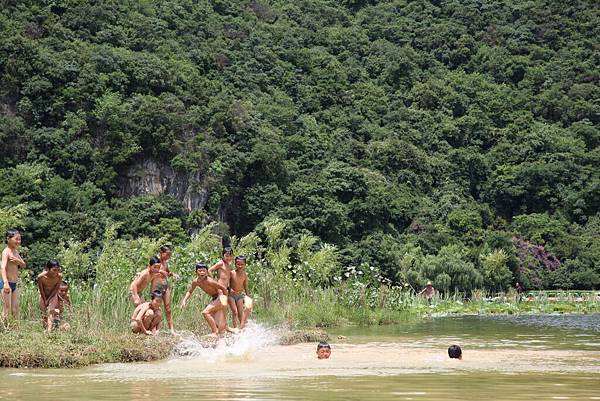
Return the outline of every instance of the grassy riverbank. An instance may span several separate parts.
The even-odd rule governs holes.
[[[381,275],[377,267],[365,265],[343,267],[338,260],[335,248],[317,243],[317,238],[305,236],[292,244],[281,237],[286,226],[276,222],[265,227],[264,240],[254,233],[239,239],[230,239],[236,254],[248,255],[249,288],[254,301],[253,319],[264,324],[303,330],[348,325],[372,325],[397,324],[426,315],[471,314],[510,314],[591,313],[600,312],[600,301],[596,293],[536,293],[530,299],[526,294],[520,300],[514,291],[508,291],[506,295],[493,296],[477,290],[470,293],[467,301],[463,294],[444,293],[429,303],[416,294],[417,290],[409,285],[395,285]],[[69,333],[44,333],[40,317],[37,287],[25,273],[20,285],[21,321],[0,328],[0,367],[69,367],[108,362],[149,361],[163,358],[171,353],[177,340],[165,334],[155,339],[130,334],[128,325],[133,308],[127,297],[127,288],[136,273],[144,268],[150,256],[154,255],[162,241],[158,239],[140,238],[132,240],[116,239],[108,229],[101,251],[92,251],[84,243],[70,242],[57,249],[57,257],[71,286],[70,293],[73,307],[66,317],[73,327]],[[209,332],[201,312],[210,299],[200,289],[194,293],[186,309],[182,310],[179,305],[194,275],[194,261],[213,263],[220,258],[221,239],[208,227],[186,244],[176,247],[169,265],[181,278],[170,280],[173,296],[173,316],[176,330],[200,336]],[[320,335],[308,335],[303,331],[293,338],[317,341]]]
[[[107,302],[97,290],[75,287],[72,294],[73,310],[68,317],[73,329],[67,333],[59,332],[48,334],[43,330],[36,306],[36,289],[31,285],[23,285],[22,290],[22,320],[0,326],[0,367],[79,367],[98,363],[148,361],[163,359],[171,354],[179,339],[164,333],[158,337],[135,336],[129,333],[128,324],[131,307],[125,297]],[[325,290],[307,292],[295,302],[283,303],[267,302],[264,298],[256,297],[256,312],[253,319],[268,325],[279,326],[283,325],[292,329],[282,336],[282,343],[288,344],[305,341],[317,341],[327,335],[315,328],[349,325],[375,325],[398,324],[427,315],[431,316],[471,314],[487,315],[492,314],[513,314],[600,313],[600,302],[594,293],[580,294],[562,293],[549,295],[540,292],[530,299],[517,300],[516,294],[490,299],[477,294],[467,302],[458,297],[435,298],[431,304],[419,297],[406,293],[393,308],[386,300],[383,289],[379,290],[383,307],[373,308],[366,305],[351,308],[343,302],[339,291],[349,290],[338,287]],[[192,333],[199,336],[208,333],[207,327],[200,313],[202,307],[208,300],[205,295],[195,296],[187,309],[182,311],[178,306],[173,307],[176,330],[187,334]]]

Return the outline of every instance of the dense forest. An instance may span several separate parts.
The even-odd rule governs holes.
[[[335,246],[343,266],[374,265],[388,281],[419,286],[429,279],[441,290],[503,289],[520,281],[527,288],[600,288],[600,9],[596,1],[402,0],[387,1],[351,0],[202,0],[2,1],[0,19],[0,229],[16,224],[23,231],[26,258],[35,271],[56,254],[56,246],[70,240],[81,241],[90,251],[99,247],[108,226],[117,223],[118,238],[161,237],[177,246],[211,222],[221,235],[264,234],[264,223],[277,219],[286,225],[285,236],[291,245],[306,233]]]

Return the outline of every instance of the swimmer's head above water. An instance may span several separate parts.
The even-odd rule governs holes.
[[[448,349],[448,354],[451,359],[457,359],[462,360],[462,351],[459,345],[451,345]]]
[[[323,341],[322,341],[317,345],[317,349],[316,351],[318,360],[319,359],[327,359],[330,357],[331,353],[331,347],[327,342]]]

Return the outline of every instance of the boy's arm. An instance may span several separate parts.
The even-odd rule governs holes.
[[[147,334],[148,332],[143,323],[143,318],[147,310],[150,308],[149,304],[147,305],[143,305],[140,309],[137,314],[133,319],[134,320],[139,324],[143,331]]]
[[[250,296],[250,293],[248,287],[248,277],[246,274],[243,285],[245,293],[248,296]]]
[[[42,282],[41,278],[42,279],[45,276],[44,271],[37,276],[37,279],[38,287],[40,294],[40,296],[45,306],[47,302],[46,296],[45,298]]]
[[[219,269],[221,265],[221,261],[220,261],[216,263],[208,269],[209,276],[211,276],[215,271],[219,270]]]
[[[218,294],[221,295],[223,295],[227,293],[228,291],[227,287],[223,286],[222,284],[217,281],[213,279],[211,279],[212,283],[216,285],[218,289],[218,291],[222,291]]]
[[[181,307],[182,309],[186,307],[188,299],[189,299],[196,286],[195,280],[193,280],[191,285],[189,289],[187,291],[181,303]]]
[[[4,287],[3,291],[6,293],[10,293],[11,291],[10,287],[8,284],[8,280],[6,270],[7,265],[8,261],[8,254],[6,250],[5,249],[2,253],[2,258],[0,264],[0,271],[2,278],[4,282]]]
[[[135,278],[131,283],[129,289],[134,298],[139,298],[139,294],[138,287],[144,276],[144,272],[140,273],[138,273]]]

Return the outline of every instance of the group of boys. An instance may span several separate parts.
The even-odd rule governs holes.
[[[39,293],[39,306],[42,313],[42,318],[47,331],[50,332],[54,329],[64,330],[68,330],[70,326],[63,317],[63,312],[66,306],[70,306],[69,289],[69,284],[63,278],[60,265],[56,260],[49,260],[43,272],[39,274],[37,278]]]
[[[213,336],[217,336],[227,331],[234,332],[244,328],[252,309],[252,300],[249,296],[248,283],[248,277],[246,271],[246,258],[242,256],[233,257],[233,250],[228,247],[223,250],[222,259],[210,268],[205,264],[199,262],[194,265],[196,275],[185,295],[181,303],[181,309],[185,308],[194,290],[198,287],[211,297],[211,301],[204,309],[202,313],[210,328]],[[161,321],[160,305],[164,304],[165,314],[171,333],[175,334],[172,317],[171,306],[171,298],[172,292],[168,282],[169,277],[177,277],[177,275],[169,270],[168,261],[173,253],[169,246],[163,246],[157,256],[151,258],[146,269],[137,274],[129,288],[129,297],[135,308],[131,318],[131,328],[133,333],[140,334],[155,335],[159,332]],[[233,328],[227,326],[227,309],[228,305],[232,312]],[[151,300],[145,302],[142,293],[150,284]],[[218,272],[218,279],[214,280],[211,276],[213,272]],[[235,264],[235,270],[229,268],[233,260]]]

